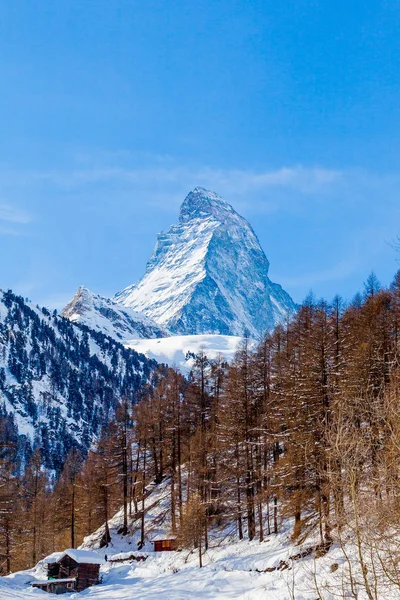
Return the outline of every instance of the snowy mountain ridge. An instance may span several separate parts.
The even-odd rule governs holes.
[[[123,341],[129,338],[161,338],[167,336],[169,332],[155,323],[155,322],[144,314],[122,306],[110,299],[94,293],[89,290],[84,286],[80,286],[73,299],[66,305],[61,314],[64,317],[75,323],[83,323],[94,331],[98,331],[119,341]]]
[[[183,374],[189,374],[193,364],[193,354],[197,354],[203,349],[211,360],[220,355],[225,361],[231,361],[242,338],[237,336],[230,336],[214,334],[172,336],[168,330],[158,325],[143,313],[124,307],[110,299],[94,293],[81,285],[75,296],[62,311],[61,316],[69,320],[73,323],[84,325],[92,330],[110,337],[123,344],[125,348],[132,349],[148,358],[167,365],[178,368]]]
[[[160,325],[167,328],[174,334],[190,335],[195,334],[219,334],[241,336],[247,333],[252,337],[257,338],[296,310],[295,304],[287,292],[268,278],[269,262],[250,224],[242,217],[224,200],[213,192],[198,187],[188,194],[181,207],[178,225],[172,225],[167,233],[160,233],[152,256],[148,262],[145,275],[137,284],[133,284],[116,294],[115,300],[125,307],[143,312]]]

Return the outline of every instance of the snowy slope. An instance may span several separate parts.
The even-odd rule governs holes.
[[[134,339],[125,341],[124,346],[131,348],[158,362],[177,367],[183,374],[187,374],[191,370],[194,360],[191,354],[198,354],[201,349],[209,359],[214,359],[221,355],[224,361],[231,362],[239,344],[243,338],[236,336],[228,336],[213,334],[204,334],[200,335],[174,336],[157,339]]]
[[[207,333],[241,336],[247,331],[252,337],[257,338],[296,309],[291,297],[277,284],[272,283],[268,277],[269,263],[250,224],[219,196],[202,188],[195,188],[186,198],[181,207],[178,225],[172,225],[168,232],[159,234],[154,252],[147,265],[146,272],[140,283],[131,285],[116,295],[116,300],[126,307],[143,312],[155,321],[176,334],[202,334]]]
[[[168,331],[158,325],[144,314],[122,306],[112,300],[93,293],[83,286],[80,286],[75,296],[66,306],[61,313],[63,317],[67,318],[71,321],[84,324],[93,330],[101,332],[119,341],[131,338],[146,338],[163,337],[168,335]]]
[[[176,552],[154,553],[150,540],[159,535],[168,536],[170,532],[168,482],[154,488],[146,500],[146,527],[147,535],[144,548],[138,552],[137,547],[140,536],[140,518],[132,518],[129,525],[130,533],[125,537],[117,533],[124,517],[120,510],[110,521],[111,544],[105,548],[100,548],[99,543],[103,533],[103,527],[86,538],[81,548],[94,551],[101,557],[107,556],[107,563],[101,567],[102,583],[79,593],[64,594],[66,599],[89,598],[95,600],[131,600],[136,597],[145,600],[336,600],[342,598],[355,598],[367,600],[357,559],[357,549],[349,540],[345,548],[346,556],[341,548],[335,544],[323,557],[317,557],[314,551],[316,540],[311,539],[301,545],[295,545],[290,540],[291,521],[283,523],[279,534],[267,536],[264,542],[238,540],[234,526],[225,525],[222,529],[211,529],[209,538],[210,548],[203,556],[203,569],[198,568],[197,551],[184,550]],[[43,592],[32,589],[31,583],[46,578],[45,566],[41,561],[35,568],[0,578],[0,600],[25,600],[50,597]],[[398,593],[394,587],[384,586],[384,593],[375,597],[384,600],[398,600]],[[352,561],[353,592],[351,588],[347,557]],[[138,555],[147,557],[145,561],[136,561],[131,558]],[[378,581],[381,574],[378,568],[376,575]]]
[[[120,563],[107,563],[101,570],[103,582],[80,593],[72,592],[63,595],[64,599],[123,600],[214,600],[316,600],[322,596],[317,596],[314,581],[314,566],[312,560],[304,561],[300,564],[296,564],[296,571],[290,570],[260,573],[256,570],[289,555],[289,546],[281,547],[279,538],[278,544],[237,542],[230,541],[224,548],[211,550],[207,553],[206,564],[202,569],[198,568],[196,557],[185,552],[178,553],[172,552],[150,555],[145,562],[127,561]],[[40,565],[35,569],[16,573],[0,579],[0,600],[11,600],[50,599],[54,597],[32,588],[30,583],[46,579],[46,570]],[[339,577],[330,573],[330,567],[335,561],[336,556],[318,560],[317,568],[318,572],[317,579],[319,584],[335,582],[337,591],[324,593],[323,600],[338,600],[338,592],[342,587]],[[389,593],[384,600],[394,600],[396,596]],[[357,600],[366,600],[366,596],[360,594]]]
[[[356,598],[360,600],[369,600],[359,584],[361,576],[356,577],[355,595],[350,591],[348,567],[344,555],[338,547],[334,547],[326,556],[316,559],[313,555],[294,562],[290,557],[299,553],[300,549],[290,543],[286,532],[262,543],[256,542],[237,541],[231,536],[209,550],[204,558],[205,567],[199,569],[196,554],[188,555],[188,551],[157,553],[148,552],[148,557],[143,563],[129,560],[130,550],[127,542],[99,552],[107,553],[108,558],[113,558],[112,551],[124,552],[127,560],[117,563],[108,562],[100,568],[103,582],[80,593],[73,592],[62,595],[67,600],[76,600],[88,598],[92,600],[132,600],[138,598],[142,600],[335,600]],[[32,589],[31,583],[46,578],[46,570],[40,564],[34,569],[15,573],[6,577],[0,577],[0,600],[24,600],[53,598],[47,593]],[[398,600],[399,595],[395,588],[388,586],[378,600]],[[281,561],[288,564],[288,568],[265,571],[278,567]],[[356,553],[348,548],[351,558]]]
[[[180,336],[171,336],[169,332],[141,313],[125,307],[109,299],[92,293],[85,287],[81,286],[74,298],[62,311],[62,316],[75,323],[82,323],[92,330],[98,331],[119,341],[127,348],[132,349],[160,363],[178,367],[182,373],[188,374],[193,364],[193,359],[189,354],[197,354],[202,348],[209,359],[213,359],[220,355],[228,362],[232,360],[238,345],[243,338],[236,336],[227,336],[215,334],[211,334]]]
[[[125,394],[133,396],[143,383],[148,381],[157,365],[144,356],[123,347],[120,343],[98,332],[93,331],[82,325],[75,324],[47,310],[35,306],[10,292],[0,291],[0,417],[7,419],[12,443],[18,447],[19,457],[23,463],[25,453],[29,454],[31,445],[40,446],[46,467],[57,469],[61,467],[68,451],[75,445],[86,451],[100,429],[110,418],[117,403]]]

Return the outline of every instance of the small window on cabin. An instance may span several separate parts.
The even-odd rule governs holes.
[[[164,540],[163,542],[162,540],[162,548],[164,549],[168,549],[170,544],[169,545],[169,541],[168,540]]]

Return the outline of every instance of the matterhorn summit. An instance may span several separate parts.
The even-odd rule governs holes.
[[[179,224],[171,226],[167,233],[160,233],[152,256],[148,262],[145,275],[137,284],[130,285],[116,295],[115,301],[127,308],[142,312],[158,324],[176,334],[217,334],[258,337],[281,321],[295,310],[295,304],[287,292],[279,285],[271,282],[268,276],[269,262],[250,224],[234,210],[230,204],[213,192],[197,187],[185,199],[180,209]]]

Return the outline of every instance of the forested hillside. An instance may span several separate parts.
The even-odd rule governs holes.
[[[352,567],[359,575],[357,581],[369,598],[380,598],[374,591],[383,579],[400,589],[398,534],[400,530],[400,469],[400,271],[389,289],[381,289],[374,275],[368,279],[363,295],[359,295],[347,307],[337,296],[331,304],[308,297],[295,317],[265,337],[254,351],[244,341],[231,365],[210,361],[200,353],[189,381],[172,369],[160,369],[138,405],[125,395],[117,410],[117,417],[85,460],[72,450],[54,489],[48,486],[45,472],[38,470],[39,454],[34,455],[22,479],[7,477],[12,459],[6,452],[2,461],[3,482],[1,501],[1,552],[10,558],[4,569],[28,566],[53,549],[78,544],[88,534],[104,523],[101,545],[109,543],[108,519],[123,506],[120,533],[128,536],[133,524],[141,529],[139,547],[146,539],[144,499],[161,481],[168,491],[171,529],[183,547],[197,547],[199,554],[207,548],[209,530],[235,525],[238,537],[263,541],[291,523],[293,543],[312,539],[320,555],[328,553],[333,543],[346,551],[346,544],[353,544],[357,549]],[[10,488],[19,500],[11,505],[6,502]],[[21,513],[25,524],[21,531]]]
[[[114,340],[83,326],[76,325],[44,308],[39,309],[9,291],[0,293],[0,415],[5,438],[1,442],[13,446],[13,453],[17,456],[18,468],[23,467],[35,448],[40,448],[43,464],[49,469],[59,472],[71,448],[75,447],[86,453],[94,438],[113,415],[117,403],[125,394],[135,403],[140,386],[149,379],[157,363],[124,347]]]

